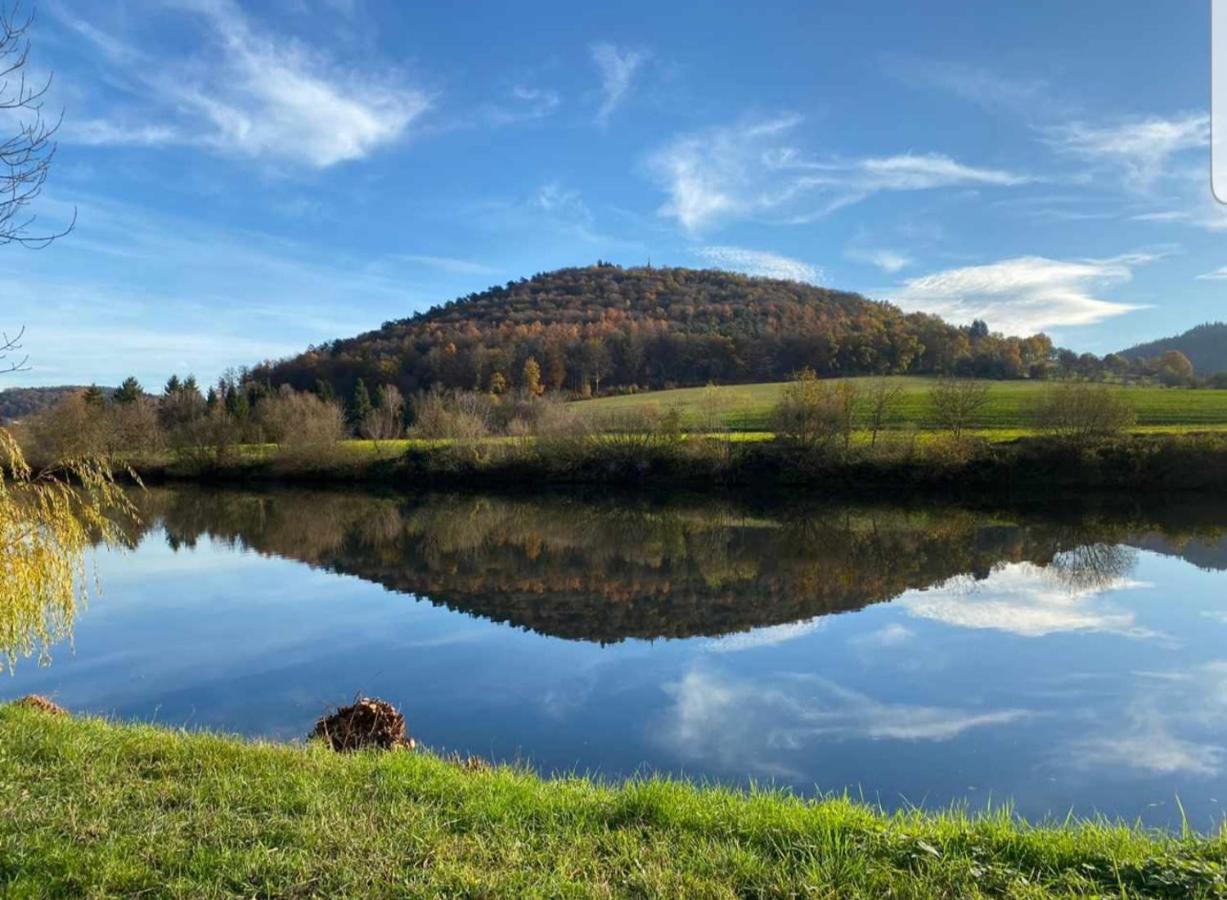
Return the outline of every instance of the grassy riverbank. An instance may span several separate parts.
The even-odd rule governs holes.
[[[657,780],[606,787],[581,778],[548,780],[510,769],[474,770],[422,753],[336,755],[322,749],[253,744],[227,738],[58,716],[9,705],[0,709],[0,891],[7,896],[559,896],[1046,896],[1213,897],[1227,892],[1227,835],[1169,837],[1105,824],[1077,823],[1031,828],[1000,813],[989,816],[902,814],[889,817],[845,799],[808,803],[774,792],[752,795]]]
[[[604,485],[684,489],[796,487],[834,494],[878,497],[910,492],[960,496],[967,494],[1005,496],[1038,490],[1098,490],[1227,492],[1227,434],[1209,433],[1123,435],[1079,444],[1032,436],[992,441],[973,434],[957,440],[942,434],[881,435],[874,446],[866,434],[855,434],[850,443],[804,448],[763,435],[749,441],[743,436],[593,433],[537,439],[492,438],[473,441],[349,442],[320,449],[318,453],[286,455],[271,446],[234,448],[224,459],[188,459],[165,456],[130,461],[146,481],[175,480],[234,482],[368,483],[413,490],[480,488],[486,490],[564,485]]]

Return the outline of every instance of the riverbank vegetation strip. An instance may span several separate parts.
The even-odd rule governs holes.
[[[1080,489],[1227,490],[1227,447],[1222,422],[1204,421],[1227,409],[1227,391],[1132,387],[1070,380],[1020,392],[983,379],[823,379],[807,368],[762,400],[768,431],[731,431],[730,388],[705,387],[686,403],[620,398],[570,404],[533,393],[492,395],[469,391],[436,391],[418,395],[410,405],[411,429],[405,439],[405,402],[393,388],[379,387],[377,404],[362,390],[350,410],[320,394],[283,389],[248,399],[242,384],[223,384],[204,398],[194,384],[176,381],[156,402],[128,383],[109,401],[99,392],[73,396],[17,427],[27,457],[49,467],[64,459],[108,458],[151,479],[363,481],[421,488],[539,484],[731,485],[804,484],[864,492],[990,487],[996,491],[1037,486]],[[1198,414],[1188,403],[1167,417],[1185,420],[1183,425],[1152,422],[1168,398],[1183,402],[1191,397],[1215,400]]]
[[[612,787],[578,777],[545,780],[525,771],[478,766],[410,752],[337,755],[325,749],[244,742],[220,736],[56,715],[11,704],[0,708],[0,891],[7,896],[661,896],[1044,896],[1215,897],[1227,890],[1227,832],[1170,836],[1107,823],[1075,822],[1029,827],[1002,809],[980,815],[907,812],[889,816],[845,798],[806,802],[776,791],[741,792],[661,780],[638,780]]]

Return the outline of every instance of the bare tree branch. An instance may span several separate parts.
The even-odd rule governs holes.
[[[5,332],[0,332],[0,374],[7,374],[27,369],[28,357],[24,357],[17,361],[6,363],[5,361],[11,353],[21,349],[20,341],[24,333],[24,326],[15,336],[11,337]]]
[[[7,0],[1,0],[5,5],[0,6],[0,113],[16,112],[16,133],[0,141],[0,245],[14,243],[40,249],[73,229],[76,219],[76,210],[69,225],[59,232],[41,233],[32,228],[37,217],[28,211],[29,205],[40,196],[57,149],[54,138],[62,122],[62,114],[51,121],[43,114],[43,100],[51,85],[52,78],[32,84],[27,80],[27,67],[30,49],[29,32],[34,20],[33,10],[23,14],[21,0],[7,6]]]

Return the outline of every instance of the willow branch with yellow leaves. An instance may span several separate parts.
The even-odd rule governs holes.
[[[9,432],[0,428],[0,650],[11,668],[18,658],[38,654],[44,662],[51,645],[69,635],[77,607],[88,599],[90,584],[88,560],[91,549],[98,544],[119,545],[124,542],[123,522],[135,519],[135,509],[114,478],[108,461],[101,459],[70,459],[37,472],[28,464],[18,443]]]

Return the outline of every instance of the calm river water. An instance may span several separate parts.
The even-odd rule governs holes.
[[[324,709],[365,693],[389,700],[405,711],[411,733],[431,748],[611,777],[657,771],[737,784],[774,783],[808,793],[849,791],[885,806],[1012,805],[1027,817],[1104,814],[1172,827],[1180,822],[1177,799],[1199,829],[1217,825],[1227,808],[1227,509],[1168,507],[1157,513],[1064,510],[1059,520],[1038,513],[784,503],[447,496],[412,498],[325,491],[255,492],[153,489],[139,496],[143,519],[131,550],[98,555],[102,590],[39,658],[16,658],[12,674],[0,676],[0,699],[42,692],[75,711],[284,739],[301,739]]]

